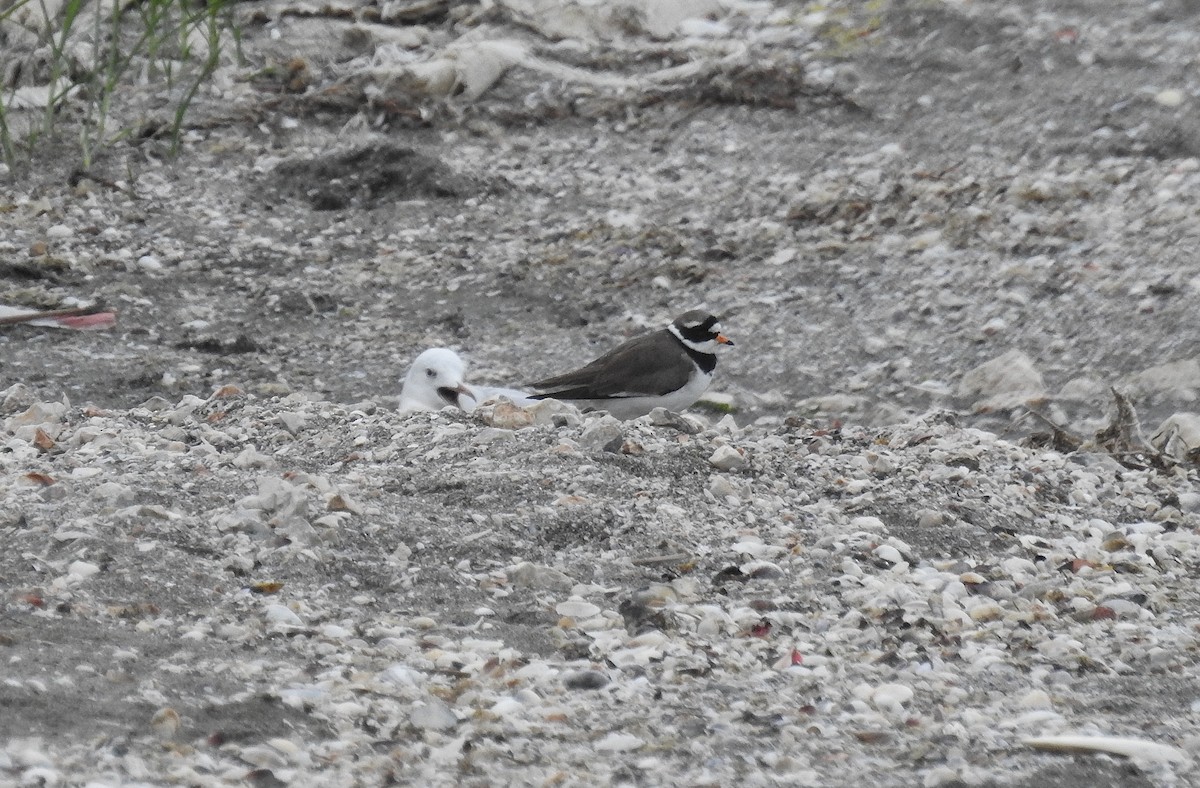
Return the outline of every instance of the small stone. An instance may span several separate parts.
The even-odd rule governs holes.
[[[19,428],[25,426],[47,426],[62,423],[66,414],[66,406],[61,403],[45,402],[31,404],[23,413],[10,417],[6,423],[5,429],[10,432],[14,432]],[[12,391],[11,387],[8,391]]]
[[[139,407],[152,412],[160,412],[172,408],[172,403],[161,396],[156,395],[141,403]]]
[[[155,255],[145,255],[137,259],[137,265],[142,269],[148,271],[159,271],[163,269],[164,265]]]
[[[292,411],[281,411],[276,416],[281,425],[292,435],[298,435],[307,425],[307,418],[302,414]]]
[[[1186,400],[1194,399],[1196,390],[1200,388],[1200,359],[1192,358],[1160,364],[1146,369],[1139,373],[1127,376],[1121,382],[1121,387],[1130,389],[1132,394],[1164,393]]]
[[[591,618],[597,615],[601,612],[601,608],[594,604],[578,599],[572,599],[560,603],[555,607],[555,611],[561,616],[577,619],[584,619]]]
[[[32,788],[55,788],[62,784],[62,773],[50,767],[34,767],[22,771],[19,785],[23,787],[28,786]]]
[[[422,677],[421,673],[409,666],[401,663],[397,663],[390,666],[377,675],[381,681],[386,681],[398,685],[411,687],[415,688],[421,686],[422,681]]]
[[[652,426],[661,427],[668,427],[687,434],[698,434],[704,427],[692,418],[668,410],[662,407],[656,407],[650,411],[647,417]]]
[[[719,470],[728,471],[744,467],[747,463],[746,458],[742,452],[732,446],[726,445],[718,447],[708,459],[709,463]]]
[[[475,417],[484,424],[494,428],[508,430],[518,430],[532,426],[536,421],[534,412],[503,399],[477,408],[474,412]]]
[[[605,687],[609,682],[608,676],[598,671],[592,670],[584,670],[570,673],[563,677],[563,683],[566,688],[578,690],[596,690]]]
[[[713,475],[710,480],[708,491],[713,494],[716,498],[721,499],[737,495],[737,491],[727,477],[720,475]]]
[[[1043,690],[1039,689],[1034,689],[1027,693],[1020,699],[1019,704],[1022,708],[1033,709],[1052,709],[1053,705],[1049,694]]]
[[[898,712],[903,710],[903,705],[912,700],[915,694],[912,688],[905,685],[894,683],[887,683],[875,688],[871,695],[871,701],[879,710]]]
[[[472,437],[472,443],[479,445],[488,445],[500,442],[507,442],[515,439],[515,433],[513,429],[507,428],[485,427]]]
[[[873,551],[876,557],[890,564],[895,565],[905,563],[905,559],[898,549],[890,545],[885,545],[877,546]]]
[[[527,562],[523,562],[507,571],[508,578],[514,587],[567,591],[576,583],[570,576],[552,567]]]
[[[1151,445],[1167,456],[1180,463],[1185,462],[1192,452],[1200,451],[1200,414],[1190,413],[1175,413],[1162,422],[1150,439]]]
[[[932,528],[943,525],[946,521],[945,515],[940,512],[928,509],[923,509],[918,511],[917,516],[917,523],[919,528]]]
[[[795,404],[795,409],[800,416],[814,416],[820,414],[835,414],[855,412],[862,408],[866,401],[864,397],[846,394],[830,394],[811,397],[801,400]]]
[[[46,232],[47,237],[54,239],[65,239],[74,236],[74,230],[69,226],[65,224],[57,224],[48,228]]]
[[[31,407],[37,399],[29,387],[22,383],[16,383],[0,393],[0,416],[6,416]]]
[[[111,506],[122,506],[133,503],[133,490],[123,485],[119,485],[115,482],[105,482],[91,490],[91,497],[102,501]]]
[[[646,742],[642,739],[632,734],[618,732],[613,731],[592,745],[596,750],[612,752],[627,752],[641,748]]]
[[[620,421],[610,415],[606,415],[598,419],[593,420],[584,430],[579,439],[581,446],[596,450],[601,450],[614,453],[619,452],[624,440],[623,430]]]
[[[1004,332],[1009,328],[1008,323],[1003,318],[995,317],[984,323],[980,330],[984,336],[991,337]]]
[[[362,514],[362,507],[355,501],[348,496],[341,494],[334,494],[327,500],[327,509],[330,511],[339,511],[348,512],[354,514]]]
[[[1045,398],[1045,386],[1041,375],[1035,368],[1032,360],[1024,352],[1014,349],[967,372],[960,381],[957,390],[959,396],[975,400],[974,408],[980,411],[1001,410],[1022,405],[1032,400],[1039,400]]]
[[[430,697],[423,702],[419,702],[412,707],[409,716],[410,724],[419,729],[426,730],[445,730],[455,727],[459,721],[452,711],[441,699]]]
[[[549,425],[557,427],[576,427],[582,423],[582,418],[579,410],[574,405],[554,399],[544,399],[525,409],[533,415],[534,423],[541,425]]]
[[[1113,616],[1120,619],[1136,619],[1141,617],[1143,610],[1140,606],[1130,600],[1122,599],[1110,599],[1105,601],[1103,606],[1110,610]]]
[[[272,457],[259,453],[253,445],[248,445],[231,461],[235,467],[243,469],[263,469],[272,467],[275,463]]]
[[[153,715],[150,722],[151,726],[158,738],[162,741],[170,741],[175,737],[181,725],[181,717],[177,711],[169,707],[163,707]]]
[[[1154,97],[1155,102],[1165,107],[1174,108],[1181,106],[1185,99],[1185,94],[1180,89],[1170,88],[1159,91]]]
[[[293,626],[303,626],[303,622],[297,614],[285,605],[279,604],[271,604],[266,607],[265,612],[265,616],[268,621],[272,623]]]
[[[73,561],[68,568],[68,575],[73,578],[81,580],[92,576],[100,572],[100,568],[95,564],[83,561]]]
[[[1077,377],[1069,380],[1065,383],[1055,397],[1056,400],[1064,400],[1080,402],[1087,402],[1102,399],[1107,391],[1105,384],[1097,379],[1088,377]]]

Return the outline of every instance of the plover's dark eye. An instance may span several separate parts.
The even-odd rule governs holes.
[[[437,372],[430,368],[428,368],[425,370],[427,377],[432,378],[437,378]]]

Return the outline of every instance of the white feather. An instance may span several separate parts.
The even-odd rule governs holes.
[[[460,391],[455,404],[462,410],[470,412],[483,402],[503,396],[524,408],[538,403],[525,392],[509,388],[471,385],[465,382],[466,365],[456,352],[447,348],[432,348],[421,353],[415,360],[406,376],[401,390],[399,410],[403,412],[437,410],[452,406],[438,392],[439,388]]]

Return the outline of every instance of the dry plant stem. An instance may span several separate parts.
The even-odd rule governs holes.
[[[1041,412],[1027,405],[1026,411],[1050,428],[1056,445],[1065,447],[1070,451],[1076,450],[1083,444],[1084,440],[1057,423]]]
[[[22,315],[16,315],[0,317],[0,326],[20,324],[42,319],[90,315],[106,310],[99,306],[70,308],[55,310],[40,311]]]
[[[13,102],[0,95],[0,155],[9,166],[15,165],[19,149],[34,156],[39,138],[53,136],[62,121],[67,99],[78,91],[84,99],[82,118],[78,131],[79,154],[84,168],[90,166],[98,150],[114,144],[132,132],[133,125],[110,134],[107,128],[115,110],[126,101],[128,75],[144,65],[151,78],[165,79],[170,90],[178,78],[187,78],[187,84],[172,102],[172,153],[178,150],[180,130],[195,95],[219,66],[223,33],[234,28],[226,3],[220,0],[194,11],[184,0],[147,0],[139,4],[118,0],[99,6],[86,22],[82,17],[86,0],[68,0],[57,14],[42,8],[45,31],[44,39],[49,56],[49,92],[40,124],[27,132],[23,141],[14,140],[8,109]],[[72,43],[83,25],[95,45],[90,63],[77,64],[88,71],[77,82],[73,77]],[[16,10],[35,0],[22,0],[0,13],[0,22],[11,17]],[[178,45],[178,51],[168,45],[174,42]]]

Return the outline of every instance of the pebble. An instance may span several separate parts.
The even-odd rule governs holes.
[[[866,401],[866,397],[846,394],[829,394],[802,399],[793,406],[798,414],[812,416],[823,414],[842,414],[853,413],[861,410]]]
[[[82,561],[73,561],[68,568],[68,575],[73,578],[80,580],[86,579],[100,572],[100,567],[93,563]]]
[[[1192,452],[1200,451],[1200,414],[1190,413],[1175,413],[1164,420],[1150,437],[1150,444],[1161,452],[1179,463],[1186,463]]]
[[[561,616],[577,619],[587,619],[599,615],[601,608],[594,604],[578,599],[572,599],[556,604],[555,611]]]
[[[647,417],[650,424],[657,427],[668,427],[686,434],[696,434],[702,431],[704,427],[699,421],[689,416],[673,412],[661,407],[656,407],[649,413]]]
[[[711,455],[708,460],[710,464],[719,470],[724,471],[729,471],[739,469],[744,467],[748,464],[745,455],[732,446],[726,445],[721,445]]]
[[[114,482],[105,482],[93,488],[91,496],[104,502],[111,506],[120,506],[128,504],[135,500],[134,492],[130,487]]]
[[[1180,89],[1170,88],[1159,91],[1154,97],[1155,102],[1165,107],[1174,108],[1181,106],[1184,102],[1185,98],[1185,94]]]
[[[708,490],[713,495],[718,498],[725,498],[737,495],[737,490],[726,476],[719,475],[715,475],[710,478]]]
[[[1022,708],[1033,709],[1050,709],[1054,706],[1049,695],[1046,691],[1039,689],[1034,689],[1025,694],[1020,700],[1019,704]]]
[[[18,428],[26,426],[39,426],[44,429],[51,428],[55,425],[62,423],[66,415],[66,407],[63,403],[38,402],[28,406],[24,412],[10,417],[6,420],[4,428],[7,432],[15,432]],[[20,404],[24,398],[19,390],[14,391],[14,387],[10,387],[6,392],[6,402],[9,396],[13,396],[13,403]]]
[[[522,429],[529,427],[536,423],[536,416],[532,411],[505,400],[501,400],[481,406],[474,411],[474,416],[484,423],[498,430],[510,431]]]
[[[280,423],[291,435],[297,435],[308,425],[308,418],[303,414],[293,411],[281,411],[276,415]]]
[[[585,448],[610,452],[618,452],[624,440],[624,435],[622,423],[610,415],[605,415],[597,419],[593,419],[587,424],[579,438],[579,444]]]
[[[873,552],[877,557],[890,564],[897,565],[905,563],[904,557],[898,549],[889,545],[879,545]]]
[[[596,750],[603,752],[627,752],[639,749],[645,745],[645,740],[632,734],[613,731],[592,744]]]
[[[582,418],[578,408],[568,403],[553,399],[545,399],[526,409],[533,415],[534,423],[541,425],[548,425],[556,427],[566,427],[573,428],[579,426],[582,422]]]
[[[303,621],[297,614],[285,605],[277,604],[270,604],[265,609],[264,613],[268,622],[290,626],[303,626]]]
[[[409,714],[409,723],[420,730],[445,730],[455,727],[458,723],[458,719],[450,708],[443,701],[432,697],[414,704]]]
[[[606,675],[598,671],[590,670],[567,673],[562,679],[565,687],[578,690],[593,690],[600,689],[608,685],[610,681]]]
[[[956,391],[958,396],[974,401],[973,407],[977,410],[993,410],[1020,406],[1029,401],[1045,397],[1045,385],[1041,374],[1037,370],[1031,358],[1020,350],[1010,350],[1002,355],[971,369],[962,376]]]
[[[871,702],[882,711],[901,713],[904,705],[910,702],[915,696],[914,690],[910,686],[894,683],[887,683],[874,688],[870,694]]]
[[[523,562],[506,571],[510,581],[515,587],[565,591],[573,587],[574,581],[570,576],[555,568],[529,562]]]
[[[156,735],[161,741],[169,741],[175,738],[181,726],[181,716],[174,708],[164,707],[156,711],[150,720],[150,724]]]

